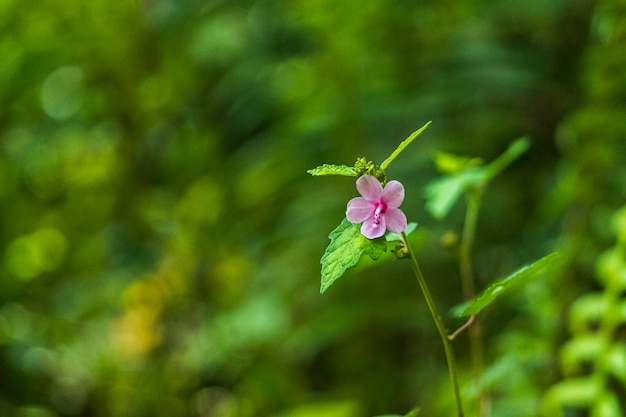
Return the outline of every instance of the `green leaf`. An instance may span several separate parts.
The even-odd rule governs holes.
[[[518,285],[524,282],[537,277],[558,260],[558,253],[552,253],[531,264],[525,266],[519,269],[510,275],[493,283],[483,291],[483,293],[474,299],[454,309],[456,315],[460,317],[467,316],[476,315],[486,307],[492,303],[505,292]]]
[[[369,241],[369,245],[365,244],[363,249],[364,253],[368,255],[372,260],[378,260],[382,254],[382,253],[386,252],[387,248],[387,241],[385,237],[381,237],[374,239],[368,239],[363,236],[363,238]]]
[[[435,163],[439,172],[446,174],[455,174],[471,168],[482,166],[482,160],[479,158],[473,158],[455,155],[438,151],[435,157]]]
[[[425,189],[426,207],[432,216],[439,220],[444,218],[449,212],[453,206],[466,190],[472,187],[476,187],[483,183],[484,178],[482,169],[472,169],[463,172],[457,175],[441,177],[430,182]]]
[[[361,225],[351,223],[347,219],[343,219],[339,226],[330,233],[329,237],[331,241],[320,261],[322,266],[321,273],[321,284],[320,293],[324,293],[328,287],[344,274],[347,269],[356,265],[364,252],[376,261],[387,248],[387,243],[384,237],[370,240],[361,234],[360,229]]]
[[[601,396],[594,404],[590,415],[596,417],[623,417],[623,413],[621,409],[620,403],[617,397],[614,393],[606,391]]]
[[[307,174],[308,173],[314,176],[334,175],[351,176],[356,176],[357,174],[355,168],[350,166],[342,165],[324,164],[313,169],[307,170]]]
[[[577,377],[564,380],[559,382],[551,387],[544,396],[542,407],[542,415],[562,417],[564,415],[562,411],[564,407],[582,408],[586,408],[592,405],[596,399],[603,390],[602,386],[599,382],[598,378],[584,377]]]
[[[623,343],[619,343],[611,346],[610,351],[607,358],[605,359],[607,363],[607,367],[610,371],[622,384],[626,384],[626,347]]]
[[[487,181],[493,178],[529,149],[530,145],[530,141],[526,136],[513,141],[508,148],[495,160],[488,165],[484,167]]]
[[[444,218],[464,192],[486,186],[492,178],[505,168],[529,148],[530,141],[526,138],[522,138],[513,142],[502,155],[484,167],[477,167],[480,163],[479,159],[474,159],[446,154],[437,154],[436,162],[440,170],[453,172],[453,174],[441,177],[430,182],[425,189],[426,207],[433,217],[440,219]]]
[[[420,411],[420,408],[415,408],[404,416],[405,417],[417,417]]]
[[[380,165],[383,170],[387,168],[392,161],[416,138],[431,124],[431,120],[422,127],[416,131],[412,133],[409,137],[402,142],[400,144],[384,162]]]
[[[389,242],[397,241],[402,240],[402,233],[387,232],[385,236],[386,241]],[[408,237],[411,233],[415,231],[418,225],[416,222],[410,222],[407,226],[405,233]]]
[[[567,341],[562,347],[560,353],[561,365],[564,375],[574,375],[581,372],[586,363],[592,363],[595,358],[601,353],[604,347],[602,337],[596,333],[586,333],[588,334],[579,335]]]
[[[600,322],[601,318],[606,314],[607,310],[611,307],[610,302],[602,293],[588,293],[575,300],[571,306],[569,315],[570,317],[569,323],[570,331],[575,335],[587,333],[591,327]]]

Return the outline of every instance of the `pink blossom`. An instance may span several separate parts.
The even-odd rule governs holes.
[[[404,198],[404,187],[400,182],[393,180],[388,182],[384,188],[384,190],[381,184],[374,176],[368,175],[360,176],[355,184],[362,197],[357,197],[350,200],[347,205],[346,217],[350,222],[355,223],[363,222],[361,229],[361,233],[366,237],[370,239],[378,238],[384,234],[386,230],[397,233],[403,232],[407,226],[407,220],[405,214],[398,208],[401,204]]]

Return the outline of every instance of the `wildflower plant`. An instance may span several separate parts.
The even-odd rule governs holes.
[[[529,141],[525,137],[514,141],[502,155],[489,164],[483,165],[480,159],[463,157],[442,153],[438,154],[435,162],[442,175],[425,187],[426,209],[437,219],[442,220],[462,196],[466,196],[467,208],[461,241],[458,250],[462,292],[465,302],[454,309],[456,317],[466,317],[466,323],[452,333],[448,332],[421,270],[416,256],[407,236],[417,228],[417,223],[407,221],[407,217],[400,207],[405,197],[405,188],[398,180],[388,180],[386,170],[395,159],[429,126],[428,122],[402,142],[379,166],[364,157],[359,157],[353,166],[329,164],[324,164],[306,172],[314,176],[334,175],[356,177],[356,187],[361,196],[350,199],[346,207],[346,218],[329,234],[330,242],[321,259],[321,294],[325,291],[350,268],[356,265],[364,254],[377,261],[392,245],[392,251],[397,259],[407,259],[417,280],[440,337],[447,362],[457,417],[464,417],[463,401],[453,347],[453,342],[460,333],[469,329],[471,355],[474,372],[474,392],[475,416],[482,417],[490,413],[483,404],[488,404],[488,390],[483,387],[482,377],[484,363],[481,334],[476,316],[507,291],[516,286],[543,273],[556,262],[557,254],[553,253],[523,267],[511,274],[492,283],[479,296],[475,295],[471,251],[482,196],[491,180],[529,148]],[[418,415],[419,409],[415,408],[403,417],[414,417]]]

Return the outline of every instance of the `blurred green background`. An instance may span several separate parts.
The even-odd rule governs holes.
[[[403,181],[408,195],[402,207],[423,233],[424,245],[418,257],[444,312],[462,300],[456,259],[437,243],[445,232],[460,232],[465,208],[460,203],[442,223],[425,212],[422,188],[437,175],[432,158],[438,150],[493,159],[515,138],[529,134],[533,147],[492,184],[483,202],[474,253],[478,288],[555,249],[566,255],[563,271],[504,298],[484,319],[488,372],[495,416],[535,416],[545,389],[560,377],[556,355],[567,333],[564,315],[572,299],[595,288],[594,261],[612,241],[608,218],[626,199],[626,4],[619,0],[468,0],[446,1],[376,0],[235,0],[37,1],[0,0],[0,275],[0,417],[126,417],[181,416],[208,417],[354,417],[405,412],[420,405],[425,416],[450,415],[453,403],[440,341],[406,262],[367,264],[352,271],[320,297],[319,260],[356,189],[352,178],[312,178],[305,171],[323,163],[352,164],[359,155],[380,163],[405,137],[431,119],[433,125],[386,170],[389,177]],[[472,376],[465,340],[460,338],[456,347],[464,381]],[[453,329],[461,323],[446,317]]]

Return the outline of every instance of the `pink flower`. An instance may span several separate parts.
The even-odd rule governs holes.
[[[361,229],[361,233],[366,237],[370,239],[378,238],[384,234],[386,230],[397,233],[403,232],[407,226],[407,220],[405,214],[398,208],[401,204],[404,198],[404,187],[400,182],[393,180],[388,182],[384,188],[384,190],[381,184],[374,176],[368,175],[360,176],[355,184],[362,197],[356,197],[349,201],[347,205],[346,217],[350,222],[355,223],[363,222]]]

